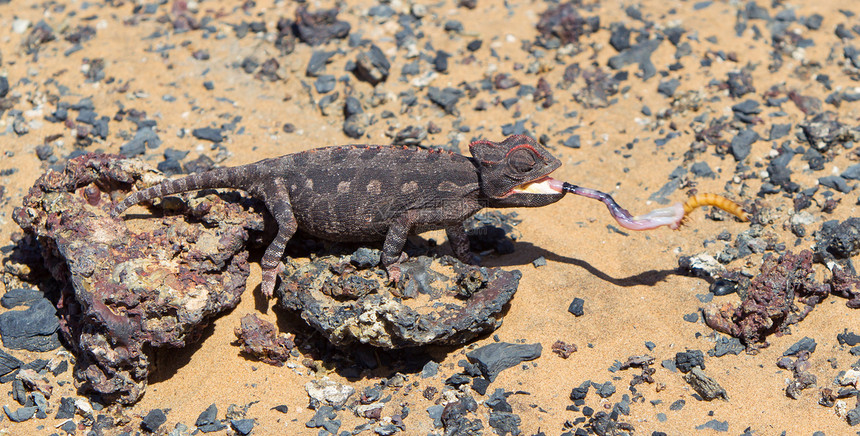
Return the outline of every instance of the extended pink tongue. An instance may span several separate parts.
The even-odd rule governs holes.
[[[610,213],[622,227],[632,230],[649,230],[662,226],[666,226],[676,230],[680,225],[685,213],[683,206],[680,202],[665,208],[656,209],[644,215],[632,217],[629,212],[616,203],[610,195],[596,190],[581,187],[553,179],[549,179],[550,188],[559,192],[567,192],[602,201],[607,207]]]

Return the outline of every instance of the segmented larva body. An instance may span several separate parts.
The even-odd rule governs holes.
[[[692,196],[683,204],[685,215],[685,217],[692,211],[697,208],[703,206],[713,206],[723,210],[737,217],[744,222],[749,220],[748,214],[744,211],[740,205],[722,196],[711,193],[706,193],[704,194],[697,194]]]

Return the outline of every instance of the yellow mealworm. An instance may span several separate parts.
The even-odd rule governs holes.
[[[744,211],[740,205],[726,198],[716,194],[710,193],[706,193],[704,194],[697,194],[690,197],[683,205],[685,213],[685,216],[695,209],[702,206],[714,206],[734,215],[744,222],[749,220],[748,214]]]

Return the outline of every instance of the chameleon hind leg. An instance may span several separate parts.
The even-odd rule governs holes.
[[[261,292],[267,299],[272,296],[276,283],[278,274],[284,270],[282,258],[287,243],[297,230],[297,222],[293,214],[287,190],[277,182],[270,185],[270,190],[264,194],[265,203],[270,213],[278,224],[278,232],[276,236],[266,249],[261,261],[262,273]]]

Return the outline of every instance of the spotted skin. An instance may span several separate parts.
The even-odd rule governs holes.
[[[405,258],[403,250],[408,234],[444,228],[456,257],[465,262],[475,262],[476,258],[470,251],[463,222],[484,207],[538,207],[558,201],[564,194],[513,193],[512,189],[516,186],[543,178],[560,166],[560,162],[528,136],[514,135],[499,143],[483,140],[470,144],[471,157],[439,150],[393,146],[356,145],[321,148],[264,160],[243,166],[216,169],[163,183],[131,194],[115,207],[112,214],[116,217],[129,207],[140,202],[178,193],[208,188],[227,188],[240,189],[263,201],[278,225],[278,234],[267,248],[261,262],[263,272],[262,291],[267,298],[272,295],[278,274],[283,268],[282,258],[286,244],[298,229],[322,239],[347,242],[383,241],[382,262],[394,282],[400,278],[400,264]]]

